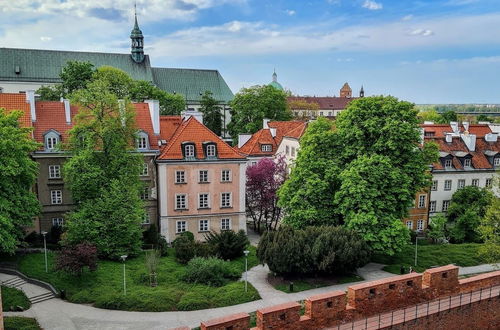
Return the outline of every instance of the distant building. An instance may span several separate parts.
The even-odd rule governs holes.
[[[284,91],[284,89],[281,84],[277,81],[277,75],[275,70],[272,76],[272,82],[268,85],[271,86],[277,89],[278,90]]]

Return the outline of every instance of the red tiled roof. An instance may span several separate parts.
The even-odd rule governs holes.
[[[434,132],[434,137],[445,137],[445,133],[451,133],[453,128],[448,124],[422,124],[421,127],[427,132]],[[469,126],[469,134],[475,134],[478,138],[483,137],[487,134],[492,132],[488,125],[482,124],[473,124]],[[466,131],[463,125],[459,125],[460,132]]]
[[[182,117],[180,116],[160,116],[160,136],[162,140],[167,140],[167,144],[171,139],[182,122]]]
[[[357,99],[357,97],[353,97],[349,98],[345,97],[325,97],[295,96],[293,97],[287,97],[288,101],[304,101],[310,103],[318,103],[319,109],[336,110],[340,110],[345,109],[352,100]]]
[[[160,136],[154,134],[153,126],[149,109],[148,103],[132,103],[136,109],[136,122],[137,128],[147,133],[149,137],[150,149],[155,150],[159,150],[159,145],[158,141]],[[161,126],[160,131],[161,133]]]
[[[187,142],[191,142],[195,144],[196,154],[196,159],[204,159],[203,146],[203,142],[214,142],[217,146],[217,154],[219,159],[242,159],[246,158],[235,150],[209,129],[192,116],[185,120],[184,119],[166,146],[162,151],[158,159],[163,160],[179,160],[183,159],[182,147],[182,143]]]
[[[20,123],[22,127],[32,127],[31,117],[29,103],[27,103],[25,94],[15,93],[0,93],[0,108],[5,108],[9,112],[15,110],[19,110],[24,113],[20,119]]]

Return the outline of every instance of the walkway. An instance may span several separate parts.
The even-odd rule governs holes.
[[[259,265],[249,270],[248,279],[259,292],[263,299],[238,305],[212,309],[184,312],[131,312],[100,309],[86,305],[70,303],[59,299],[52,299],[35,304],[27,311],[19,313],[6,312],[5,315],[20,315],[30,317],[35,317],[44,329],[58,329],[62,330],[85,329],[102,329],[106,330],[123,329],[160,329],[164,330],[181,326],[197,327],[203,321],[240,312],[252,312],[262,308],[291,301],[302,300],[312,295],[337,290],[345,291],[350,284],[342,284],[325,287],[289,294],[276,290],[269,285],[266,279],[268,271],[267,267]],[[365,278],[365,282],[393,276],[393,274],[381,270],[383,265],[371,263],[358,270],[359,275]],[[486,264],[487,266],[467,267],[462,271],[468,274],[472,272],[482,272],[485,268],[494,267]],[[22,290],[34,290],[39,287],[29,284],[24,284]]]

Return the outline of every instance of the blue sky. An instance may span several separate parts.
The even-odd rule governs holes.
[[[270,82],[274,67],[282,85],[298,95],[337,95],[342,84],[347,81],[356,93],[363,84],[367,95],[389,94],[418,103],[500,103],[500,0],[494,0],[293,0],[137,0],[140,25],[146,37],[146,50],[155,66],[219,69],[234,93],[243,87]],[[118,52],[128,52],[130,31],[133,19],[133,0],[0,0],[0,47],[15,47]]]

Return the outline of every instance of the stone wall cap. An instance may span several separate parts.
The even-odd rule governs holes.
[[[344,296],[346,295],[346,293],[341,291],[332,291],[334,292],[330,292],[314,295],[308,298],[307,300],[312,301],[324,300],[330,298],[334,298]]]
[[[497,276],[500,283],[500,270],[497,271],[495,271],[486,273],[463,279],[459,280],[459,283],[462,284],[474,282],[479,281],[490,278],[497,278]]]
[[[423,274],[419,273],[410,273],[408,274],[400,275],[378,280],[358,284],[354,285],[348,287],[349,290],[359,290],[368,288],[372,288],[378,286],[408,280],[413,280],[417,279],[420,280]]]
[[[288,302],[290,303],[286,303],[274,306],[263,308],[258,310],[257,312],[263,314],[271,313],[279,311],[284,310],[291,308],[299,308],[300,310],[301,305],[296,302]]]
[[[454,270],[456,269],[457,271],[459,267],[455,265],[451,264],[449,265],[444,266],[428,269],[424,272],[426,273],[430,273],[430,274],[442,272],[445,271]]]
[[[249,318],[251,316],[247,313],[242,312],[240,313],[234,314],[227,316],[219,318],[217,318],[206,321],[201,322],[201,324],[207,327],[210,326],[218,325],[223,323],[230,322],[245,318]]]

